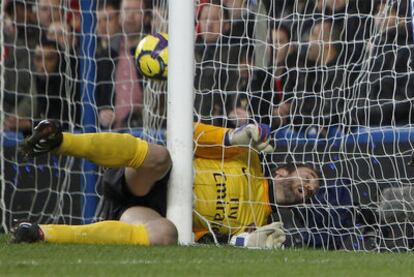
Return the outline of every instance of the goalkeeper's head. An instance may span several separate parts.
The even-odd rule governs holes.
[[[274,199],[277,204],[285,205],[303,203],[316,194],[320,187],[321,173],[308,164],[295,164],[287,164],[280,166],[274,171],[273,186],[275,194]]]

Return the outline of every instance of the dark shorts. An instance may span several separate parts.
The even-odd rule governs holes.
[[[169,173],[162,179],[156,182],[150,192],[146,196],[139,197],[132,194],[127,186],[125,176],[125,168],[120,168],[118,169],[109,169],[105,171],[102,182],[103,187],[104,201],[103,208],[100,216],[105,220],[117,220],[120,218],[124,211],[131,207],[138,206],[148,207],[158,212],[161,216],[166,217],[167,185],[169,177]]]

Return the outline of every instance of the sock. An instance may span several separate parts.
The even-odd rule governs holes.
[[[59,148],[53,152],[62,155],[68,155],[87,159],[101,166],[114,168],[121,167],[127,167],[138,168],[144,161],[148,152],[148,142],[128,134],[108,133],[95,133],[81,134],[63,133],[63,141]]]
[[[39,225],[44,234],[44,241],[54,243],[94,244],[119,244],[142,245],[148,246],[150,244],[147,230],[144,224],[130,224],[119,221],[103,221],[95,223],[83,225],[65,225],[55,224]]]

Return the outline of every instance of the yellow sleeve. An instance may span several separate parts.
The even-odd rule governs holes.
[[[240,154],[248,150],[247,148],[243,148],[234,146],[225,146],[225,134],[230,129],[201,123],[194,123],[194,133],[193,138],[195,150],[195,156],[208,159],[229,158]]]

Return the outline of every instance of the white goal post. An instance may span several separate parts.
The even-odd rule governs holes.
[[[193,243],[192,226],[192,218],[193,156],[193,89],[194,67],[193,51],[194,47],[194,0],[188,0],[186,1],[169,1],[169,19],[168,74],[167,137],[167,146],[170,152],[173,164],[170,177],[170,182],[168,196],[167,218],[174,222],[177,227],[179,236],[179,242],[182,244],[188,244]]]

